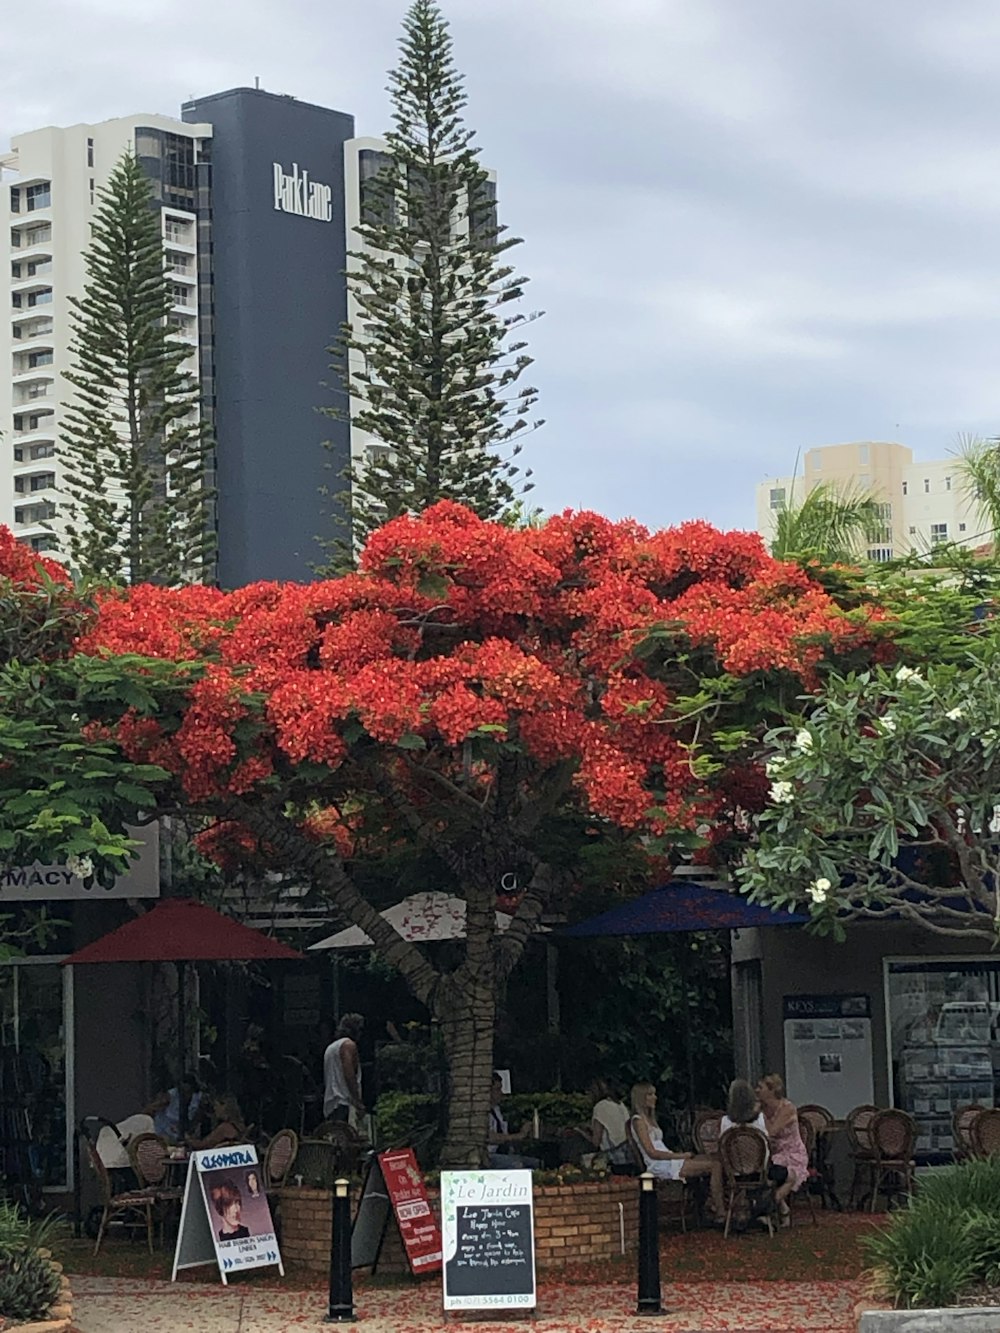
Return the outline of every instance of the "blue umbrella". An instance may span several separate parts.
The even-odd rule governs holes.
[[[685,880],[676,880],[559,932],[562,937],[579,938],[607,936],[634,936],[651,934],[805,924],[809,918],[805,914],[777,911],[752,903],[746,898],[723,888]]]

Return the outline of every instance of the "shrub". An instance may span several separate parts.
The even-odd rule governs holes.
[[[971,1289],[982,1283],[996,1283],[1000,1275],[1000,1231],[996,1225],[1000,1210],[1000,1159],[987,1159],[942,1169],[921,1179],[920,1188],[909,1208],[896,1214],[887,1228],[863,1239],[862,1246],[898,1307],[919,1308],[954,1305]]]
[[[44,1254],[39,1252],[39,1246],[50,1239],[61,1223],[55,1214],[35,1224],[24,1218],[17,1207],[8,1201],[1,1201],[0,1206],[0,1316],[17,1323],[42,1319],[59,1294],[61,1279]]]

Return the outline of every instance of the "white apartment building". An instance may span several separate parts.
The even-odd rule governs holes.
[[[90,125],[40,129],[13,138],[10,151],[0,157],[4,186],[0,194],[0,237],[7,311],[0,325],[0,517],[19,538],[38,550],[59,549],[65,516],[60,508],[61,468],[57,448],[64,410],[74,391],[63,376],[70,363],[69,346],[72,335],[69,298],[82,295],[85,278],[83,258],[100,189],[126,148],[136,150],[153,182],[174,298],[171,320],[178,336],[191,345],[190,371],[198,376],[198,291],[197,170],[212,136],[212,127],[151,115],[137,115]]]
[[[815,447],[805,452],[801,476],[773,477],[758,483],[756,494],[756,530],[769,542],[773,538],[779,510],[798,503],[822,481],[845,493],[861,490],[872,494],[881,501],[884,527],[872,534],[866,557],[880,562],[949,542],[976,548],[993,539],[986,518],[962,479],[957,457],[931,461],[914,461],[912,450],[896,442],[866,441]]]

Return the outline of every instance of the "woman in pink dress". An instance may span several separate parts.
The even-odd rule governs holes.
[[[787,1197],[804,1185],[808,1177],[808,1155],[799,1130],[797,1107],[784,1096],[784,1086],[781,1077],[773,1074],[764,1077],[755,1089],[763,1112],[771,1150],[771,1165],[787,1168],[787,1180],[775,1188],[775,1200],[782,1218],[782,1226],[790,1225],[790,1211]]]

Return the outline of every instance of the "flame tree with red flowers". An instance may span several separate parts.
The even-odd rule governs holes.
[[[237,590],[141,586],[100,594],[84,625],[71,589],[28,572],[22,547],[0,545],[8,605],[48,598],[54,624],[65,609],[65,628],[30,664],[12,655],[0,671],[0,856],[89,857],[97,876],[120,872],[130,851],[125,826],[180,808],[210,818],[216,854],[256,853],[273,869],[297,877],[371,937],[382,959],[398,970],[441,1028],[450,1077],[445,1163],[479,1164],[484,1151],[497,995],[545,912],[573,888],[565,866],[545,851],[552,822],[570,813],[624,833],[652,853],[698,835],[720,843],[763,804],[768,786],[751,761],[756,738],[835,660],[866,659],[881,616],[865,606],[846,612],[804,570],[772,559],[754,534],[720,532],[699,521],[657,533],[588,513],[557,516],[538,529],[511,530],[444,501],[417,517],[398,517],[370,536],[357,573],[308,585],[257,584]],[[364,870],[402,848],[434,856],[468,906],[463,961],[447,972],[385,922],[364,892]],[[496,931],[497,896],[514,878],[522,891],[507,932]]]

